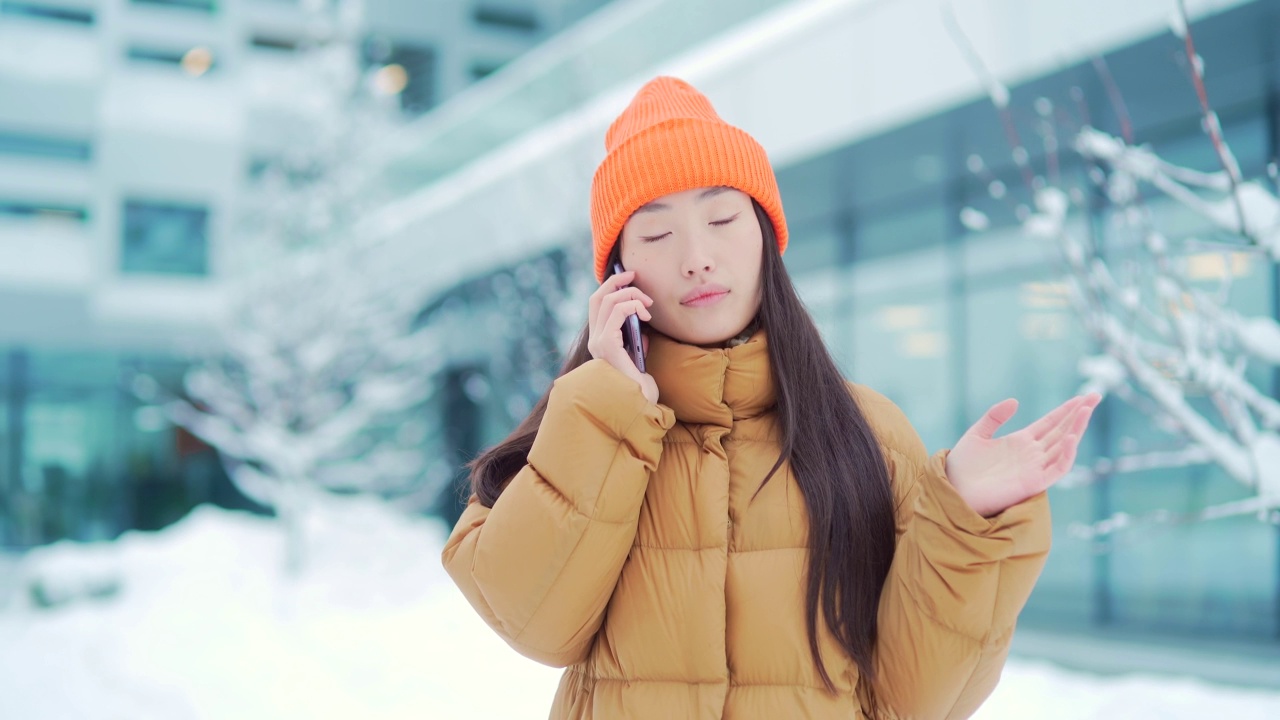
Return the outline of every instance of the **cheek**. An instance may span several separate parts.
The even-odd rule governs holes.
[[[661,243],[649,243],[639,240],[629,240],[624,242],[620,255],[623,265],[629,270],[634,270],[642,274],[647,269],[652,267],[659,259],[654,251],[655,246]]]
[[[746,229],[741,236],[737,237],[734,244],[738,251],[733,254],[734,259],[741,270],[758,278],[762,266],[763,236],[757,225]]]

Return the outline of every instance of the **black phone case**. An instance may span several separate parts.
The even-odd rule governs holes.
[[[646,372],[641,335],[640,321],[638,315],[633,313],[626,318],[622,327],[624,347],[632,359],[637,368],[642,372]],[[625,271],[621,263],[613,263],[613,273],[617,274]],[[626,285],[621,287],[630,287]]]

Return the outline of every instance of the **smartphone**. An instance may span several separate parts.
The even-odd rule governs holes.
[[[638,315],[633,313],[626,318],[622,327],[624,347],[636,366],[642,373],[646,372],[642,341],[641,336],[640,321]],[[613,273],[617,274],[625,271],[621,263],[615,262],[613,266]],[[630,286],[625,284],[623,288]]]

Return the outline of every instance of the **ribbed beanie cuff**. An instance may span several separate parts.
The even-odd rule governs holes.
[[[640,206],[669,194],[702,187],[727,186],[743,191],[758,202],[772,221],[781,254],[786,249],[788,234],[776,178],[763,147],[748,133],[721,120],[703,95],[680,79],[660,77],[645,85],[610,128],[606,138],[607,155],[594,174],[591,190],[591,218],[596,278],[602,282],[607,275],[606,261],[625,223]]]

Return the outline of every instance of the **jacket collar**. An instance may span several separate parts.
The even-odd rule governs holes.
[[[679,342],[657,332],[651,332],[646,368],[654,378],[660,393],[659,402],[672,409],[677,419],[688,424],[711,424],[731,428],[734,421],[761,415],[775,405],[775,391],[770,369],[766,335],[764,328],[757,328],[743,344],[725,348],[704,348]]]

